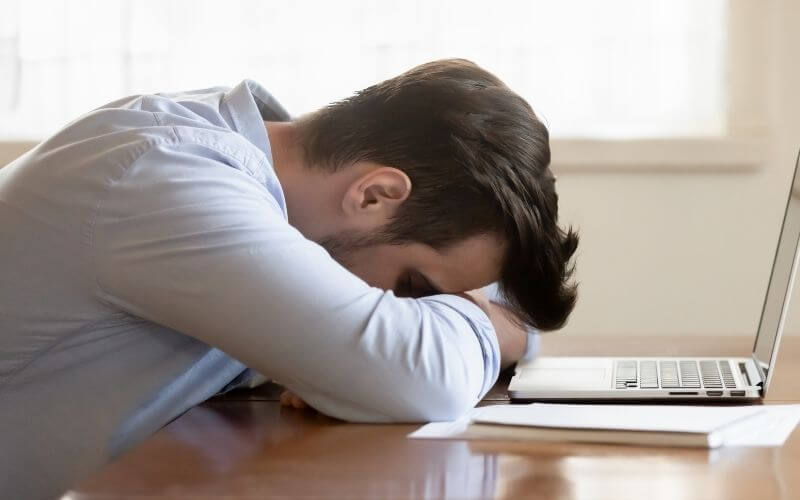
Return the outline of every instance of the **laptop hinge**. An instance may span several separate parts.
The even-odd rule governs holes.
[[[764,382],[766,379],[766,374],[758,361],[753,353],[751,357],[750,363],[741,363],[751,386],[758,386],[763,388]]]

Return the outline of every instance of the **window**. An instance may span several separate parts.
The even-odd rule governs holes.
[[[445,57],[467,57],[495,73],[531,103],[558,138],[621,139],[723,137],[727,131],[726,58],[726,0],[614,0],[603,2],[572,0],[519,0],[491,4],[474,0],[380,2],[360,0],[277,2],[208,0],[162,1],[119,0],[81,1],[5,0],[0,28],[0,141],[39,140],[88,110],[126,94],[233,85],[246,76],[264,84],[294,115],[302,114],[425,61]]]

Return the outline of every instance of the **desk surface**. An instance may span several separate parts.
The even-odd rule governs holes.
[[[187,412],[119,460],[112,463],[69,492],[69,499],[152,498],[268,498],[272,497],[305,498],[527,498],[646,499],[732,499],[800,498],[800,431],[796,430],[782,448],[732,448],[709,450],[579,444],[494,441],[426,441],[405,439],[415,425],[366,425],[346,424],[306,410],[279,407],[277,386],[267,386],[259,390],[236,393],[210,401]],[[749,352],[751,339],[687,338],[617,338],[569,339],[555,334],[543,342],[546,355],[741,355]],[[768,402],[800,402],[800,338],[788,338],[784,343]],[[486,397],[485,404],[506,402],[502,382]]]

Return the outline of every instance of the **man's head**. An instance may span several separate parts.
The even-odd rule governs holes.
[[[527,324],[545,330],[561,327],[574,307],[577,286],[569,282],[573,270],[569,262],[578,244],[576,233],[558,228],[555,180],[548,167],[550,162],[548,131],[525,101],[493,75],[466,60],[443,60],[424,64],[299,119],[294,125],[305,168],[318,173],[317,195],[325,191],[327,200],[308,203],[296,225],[308,236],[322,244],[335,258],[372,285],[394,290],[399,294],[417,296],[441,292],[458,293],[497,281],[512,310]]]

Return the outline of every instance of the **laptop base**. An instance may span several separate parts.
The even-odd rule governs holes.
[[[678,402],[700,404],[710,404],[720,402],[743,403],[761,400],[762,394],[760,380],[754,384],[758,374],[752,358],[706,357],[541,357],[518,365],[510,382],[508,391],[512,401],[569,402],[647,402],[651,403]],[[688,370],[693,363],[706,368],[725,367],[712,373],[706,370]],[[676,375],[674,367],[679,367]]]

